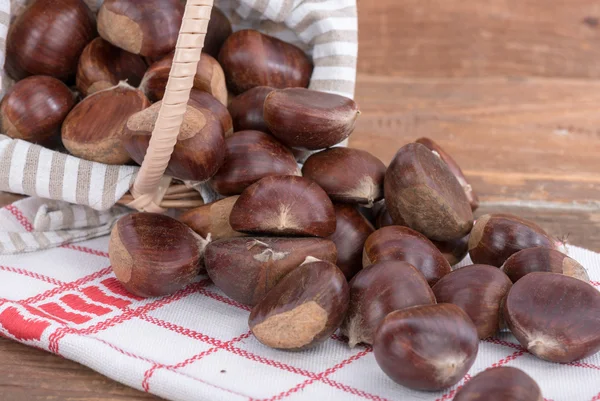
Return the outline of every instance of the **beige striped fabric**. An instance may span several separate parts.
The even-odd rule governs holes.
[[[31,234],[30,238],[15,241],[22,245],[17,247],[12,239],[7,244],[2,241],[10,237],[0,233],[0,248],[10,248],[13,252],[34,250],[62,244],[67,242],[107,234],[106,230],[97,228],[109,224],[124,210],[120,208],[116,212],[111,209],[133,184],[139,168],[128,166],[109,166],[83,160],[39,147],[23,141],[13,140],[0,133],[0,190],[49,200],[26,203],[24,207],[36,207],[40,210],[25,211],[37,216],[48,210],[60,210],[65,216],[60,227],[50,224],[33,228],[44,233],[54,230],[59,234],[52,236],[53,240],[48,240],[47,235]],[[252,28],[295,44],[312,56],[315,66],[310,84],[311,89],[339,94],[350,98],[354,98],[358,44],[356,0],[215,0],[215,4],[230,17],[235,30]],[[7,32],[10,20],[20,13],[30,0],[0,0],[0,66],[4,67]],[[196,183],[188,183],[198,189],[207,203],[214,200],[216,195],[208,186]],[[76,204],[92,210],[82,214],[88,216],[90,220],[74,220],[67,217],[81,210]],[[11,79],[2,73],[1,78],[2,95],[12,84]],[[95,11],[102,5],[102,0],[83,0]]]

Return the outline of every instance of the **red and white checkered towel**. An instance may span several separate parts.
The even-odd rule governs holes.
[[[29,254],[0,256],[0,334],[17,341],[55,353],[83,364],[119,382],[173,400],[208,400],[419,400],[436,401],[451,400],[457,388],[438,393],[414,392],[395,384],[378,368],[370,347],[349,348],[341,337],[335,336],[317,348],[303,352],[286,352],[269,349],[252,337],[247,324],[249,308],[227,298],[204,276],[178,293],[164,298],[142,299],[127,293],[112,274],[107,252],[108,238],[103,237],[84,242]],[[600,354],[566,366],[540,361],[524,350],[511,335],[505,334],[482,342],[476,363],[460,385],[484,369],[494,366],[513,366],[523,369],[540,384],[546,401],[600,401]],[[0,232],[31,231],[37,207],[29,207],[26,200],[0,210]],[[600,255],[571,245],[568,253],[587,268],[595,286],[600,287]]]

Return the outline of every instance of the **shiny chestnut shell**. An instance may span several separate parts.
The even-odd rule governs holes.
[[[586,282],[590,281],[589,277],[585,268],[575,260],[556,250],[542,247],[529,248],[519,251],[508,258],[502,267],[502,269],[514,283],[526,275],[533,272],[544,272],[559,273],[579,279]]]
[[[538,385],[531,377],[521,370],[513,367],[502,366],[490,368],[478,374],[467,382],[456,394],[453,401],[543,401],[542,393]]]
[[[348,308],[349,292],[348,285],[345,278],[339,269],[332,263],[319,261],[305,264],[295,269],[287,275],[252,309],[249,319],[249,325],[252,332],[258,340],[269,347],[287,350],[300,350],[313,347],[321,343],[334,333],[342,322]]]
[[[233,98],[229,105],[229,110],[231,114],[235,131],[252,130],[256,130],[268,133],[269,129],[264,119],[264,103],[266,98],[275,88],[264,86],[258,86],[247,91]]]

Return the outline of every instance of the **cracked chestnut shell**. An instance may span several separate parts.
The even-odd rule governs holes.
[[[113,165],[125,164],[131,160],[125,145],[124,129],[130,117],[150,106],[150,102],[141,91],[132,87],[124,82],[113,88],[97,92],[87,97],[76,106],[72,110],[63,122],[62,129],[62,141],[66,149],[72,154],[83,159]]]
[[[305,264],[295,269],[278,282],[252,310],[249,319],[249,327],[256,338],[263,344],[272,348],[287,350],[300,350],[313,347],[323,342],[335,332],[342,322],[348,308],[349,294],[348,284],[342,272],[333,264],[328,262],[319,261]]]
[[[192,282],[198,274],[206,242],[184,224],[167,216],[150,213],[133,213],[120,218],[112,230],[109,245],[109,255],[113,270],[117,278],[127,290],[136,295],[143,297],[153,297],[171,294],[181,289]]]
[[[32,2],[10,25],[6,41],[6,71],[13,79],[18,80],[31,75],[49,75],[64,81],[74,77],[76,72],[79,58],[87,44],[97,35],[94,16],[92,12],[82,0],[37,0]]]
[[[101,37],[114,45],[131,53],[151,58],[156,59],[174,50],[178,37],[184,13],[184,7],[180,0],[146,0],[142,1],[122,0],[105,0],[98,12],[98,31]]]
[[[596,354],[600,349],[600,293],[593,286],[580,280],[562,274],[543,272],[533,272],[523,277],[513,285],[504,304],[503,315],[510,330],[524,348],[539,358],[552,362],[569,363]]]
[[[446,241],[462,238],[469,233],[473,225],[473,215],[467,198],[463,189],[446,164],[426,147],[417,143],[411,143],[404,146],[397,152],[386,173],[384,184],[387,209],[394,222],[404,221],[408,226],[433,240]]]
[[[208,274],[214,283],[229,297],[239,302],[250,305],[255,305],[285,276],[303,263],[308,256],[327,262],[335,263],[337,254],[335,244],[330,240],[318,238],[284,238],[262,237],[246,237],[225,239],[212,242],[207,246],[205,256],[205,266]]]
[[[258,86],[247,91],[233,98],[229,106],[229,110],[231,114],[235,131],[252,130],[256,130],[269,133],[268,127],[264,119],[264,103],[266,98],[275,88],[264,86]]]
[[[363,267],[383,261],[395,260],[408,262],[419,270],[424,276],[429,284],[432,286],[439,280],[447,274],[451,272],[451,268],[448,262],[436,247],[423,235],[407,227],[397,226],[389,226],[380,229],[371,234],[365,243],[363,254]]]
[[[235,204],[230,215],[230,224],[234,230],[247,233],[286,236],[308,236],[327,237],[334,233],[336,228],[335,211],[333,205],[325,192],[313,181],[302,177],[301,176],[274,176],[266,177],[246,188],[242,193]]]
[[[530,248],[519,251],[508,258],[502,267],[502,269],[514,283],[526,275],[533,272],[544,272],[559,273],[579,279],[586,282],[590,281],[589,277],[585,268],[575,260],[556,250],[541,247]]]
[[[209,55],[203,53],[198,63],[193,83],[193,88],[209,93],[220,102],[224,105],[227,105],[228,99],[228,94],[223,70],[216,59]],[[153,102],[159,101],[163,99],[173,62],[175,53],[171,52],[151,65],[144,75],[141,83],[140,88],[148,97]]]
[[[422,137],[415,142],[425,146],[433,152],[438,157],[445,162],[460,184],[464,191],[471,206],[472,211],[475,211],[479,206],[479,198],[469,183],[457,162],[438,144],[430,138]]]
[[[6,94],[0,104],[0,125],[3,134],[15,139],[20,139],[45,146],[51,147],[60,141],[60,135],[61,125],[75,104],[73,95],[67,86],[62,82],[55,78],[47,76],[32,76],[17,82]]]
[[[552,249],[556,247],[554,239],[546,233],[543,229],[533,222],[510,214],[486,214],[477,219],[469,239],[469,253],[473,262],[480,264],[486,264],[499,267],[513,254],[524,249],[536,247],[543,247]]]
[[[453,401],[543,401],[542,393],[538,385],[531,377],[521,370],[513,367],[495,367],[486,370],[478,374],[466,383],[456,394]]]
[[[340,147],[327,149],[311,155],[306,161],[302,169],[303,176],[312,179],[321,186],[334,202],[367,204],[371,206],[383,198],[383,184],[386,171],[386,166],[377,158],[364,150]]]
[[[206,181],[216,174],[225,159],[225,148],[222,125],[218,118],[209,109],[196,107],[194,102],[189,102],[183,118],[183,122],[175,146],[165,173],[181,180]],[[129,154],[134,161],[141,165],[144,159],[162,102],[157,102],[148,108],[131,116],[125,125],[125,146]]]
[[[417,306],[393,312],[387,315],[378,328],[375,334],[373,348],[376,361],[384,372],[396,383],[415,390],[432,391],[439,391],[454,385],[460,381],[472,366],[477,355],[479,342],[476,329],[467,314],[455,305],[447,304]]]
[[[185,224],[198,234],[204,238],[208,238],[209,234],[213,241],[224,238],[237,237],[246,235],[232,229],[229,222],[230,213],[239,196],[232,196],[207,204],[201,206],[187,211],[180,216],[179,220]]]
[[[225,139],[225,161],[215,176],[211,179],[211,184],[214,190],[220,194],[226,196],[241,194],[249,186],[265,177],[283,175],[300,175],[299,168],[291,151],[270,135],[259,131],[239,131]]]
[[[275,88],[304,87],[308,86],[313,67],[311,61],[301,49],[291,44],[261,33],[255,30],[248,29],[235,32],[225,41],[220,51],[218,58],[227,78],[227,87],[236,95],[258,86],[270,86]]]
[[[432,290],[423,276],[415,267],[406,262],[388,261],[368,266],[357,274],[350,283],[350,302],[348,312],[340,331],[348,337],[350,348],[359,343],[372,344],[376,329],[388,313],[414,306],[436,303],[436,299]]]
[[[311,150],[317,150],[333,146],[345,140],[353,132],[356,120],[359,114],[358,105],[351,99],[338,95],[301,88],[289,88],[291,89],[276,90],[267,95],[264,106],[264,118],[270,132],[285,145],[290,147]]]
[[[117,85],[122,81],[127,81],[127,83],[134,87],[138,86],[147,69],[145,61],[138,55],[133,54],[121,49],[98,37],[88,44],[83,51],[79,60],[76,77],[76,81],[77,89],[85,96],[92,94],[101,90],[108,89]]]
[[[432,288],[438,303],[454,303],[467,313],[477,328],[479,338],[484,339],[492,336],[500,330],[501,310],[502,304],[512,285],[510,279],[496,267],[485,265],[469,265],[453,271],[439,280]]]
[[[362,263],[362,256],[364,244],[367,238],[374,232],[374,228],[369,222],[358,210],[354,205],[338,204],[334,204],[336,219],[336,230],[329,238],[334,242],[338,251],[338,259],[336,264],[344,274],[349,281],[363,268]]]

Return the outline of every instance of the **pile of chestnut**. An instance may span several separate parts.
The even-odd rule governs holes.
[[[558,250],[559,242],[534,223],[509,214],[486,214],[474,222],[473,212],[480,202],[455,161],[436,142],[424,137],[399,149],[389,167],[366,151],[334,146],[350,136],[359,113],[356,103],[345,97],[306,89],[312,72],[312,62],[298,47],[249,29],[233,33],[228,18],[215,7],[182,126],[167,172],[179,180],[206,181],[222,198],[215,202],[187,211],[176,218],[150,213],[131,213],[118,221],[111,234],[109,252],[115,275],[130,292],[146,298],[171,294],[192,283],[204,268],[215,285],[234,301],[253,306],[248,322],[254,336],[266,346],[284,350],[301,350],[316,346],[340,329],[352,348],[359,343],[372,345],[378,365],[394,381],[412,389],[434,391],[457,385],[474,363],[480,341],[507,328],[530,353],[552,362],[569,363],[600,351],[600,294],[590,283],[585,268]],[[52,147],[61,142],[67,152],[87,160],[115,164],[143,161],[167,82],[183,12],[181,0],[105,0],[96,17],[81,0],[35,0],[12,24],[8,34],[7,71],[18,82],[0,103],[2,133]],[[540,389],[528,375],[515,368],[494,368],[477,375],[457,393],[455,400],[542,400]],[[476,264],[452,270],[468,253]]]

